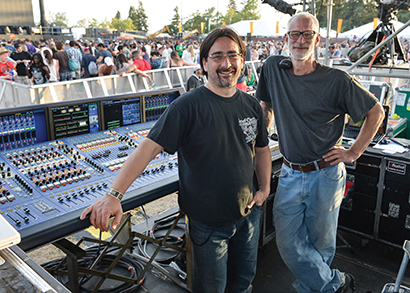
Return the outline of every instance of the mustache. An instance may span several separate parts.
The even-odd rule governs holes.
[[[237,71],[237,69],[232,67],[228,67],[230,68],[221,68],[217,69],[216,73],[217,71],[217,73],[230,72],[236,73]]]

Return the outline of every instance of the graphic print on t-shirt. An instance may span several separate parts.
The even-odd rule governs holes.
[[[245,134],[246,138],[245,137],[246,143],[254,142],[253,141],[255,140],[257,132],[257,119],[254,117],[250,118],[246,118],[242,120],[240,119],[238,119],[239,124],[242,129],[244,134]]]

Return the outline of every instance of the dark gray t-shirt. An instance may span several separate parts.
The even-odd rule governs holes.
[[[271,103],[274,111],[279,140],[280,151],[286,159],[293,163],[307,163],[321,158],[331,148],[336,145],[340,145],[342,136],[344,130],[345,114],[349,114],[355,122],[360,121],[364,116],[376,103],[377,99],[358,82],[344,71],[336,69],[317,63],[314,72],[304,75],[295,75],[288,70],[280,68],[278,64],[285,57],[279,56],[271,56],[266,61],[262,69],[256,93],[256,99]]]
[[[163,147],[169,153],[178,152],[180,190],[179,195],[179,204],[182,210],[190,217],[210,226],[221,226],[230,225],[250,214],[245,206],[252,200],[255,189],[253,182],[255,159],[255,147],[264,147],[268,144],[266,127],[261,107],[256,99],[239,90],[231,98],[225,98],[217,95],[205,87],[201,86],[181,96],[172,103],[149,133],[148,137]]]

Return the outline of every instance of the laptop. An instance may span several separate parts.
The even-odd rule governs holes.
[[[351,140],[356,139],[359,133],[364,122],[364,119],[363,119],[357,123],[353,123],[353,122],[349,116],[349,121],[345,127],[344,133],[343,136],[343,140],[347,141]],[[370,144],[370,145],[374,145],[382,141],[383,139],[386,135],[387,134],[388,120],[390,108],[388,105],[383,105],[385,116],[376,134]]]
[[[18,244],[21,240],[20,234],[1,214],[0,216],[0,250],[4,249],[11,246]]]

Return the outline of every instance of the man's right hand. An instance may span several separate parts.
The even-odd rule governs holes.
[[[90,213],[90,222],[95,228],[105,232],[109,231],[108,230],[108,224],[110,216],[115,216],[112,224],[112,228],[115,229],[120,222],[123,214],[122,206],[119,200],[108,194],[106,194],[90,206],[85,209],[82,213],[80,219],[83,220],[86,216],[86,215]]]

